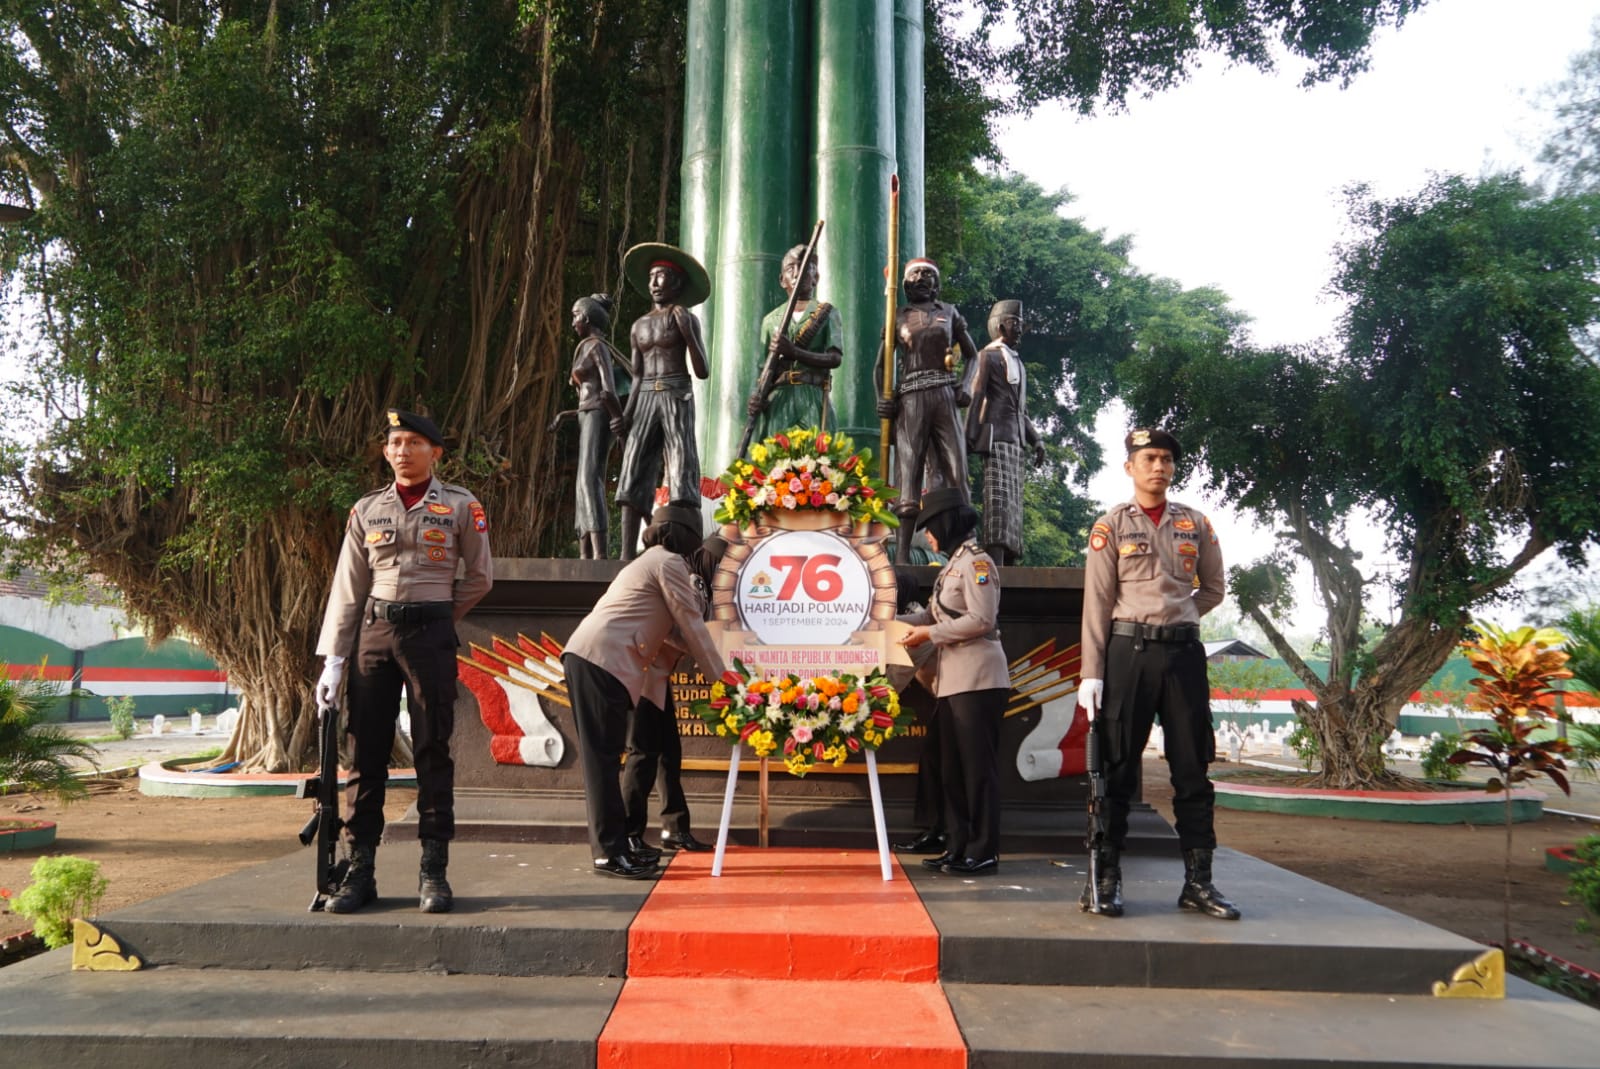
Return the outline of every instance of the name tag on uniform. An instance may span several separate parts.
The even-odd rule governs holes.
[[[453,527],[453,516],[425,515],[420,516],[421,524],[430,526],[441,527]],[[453,511],[447,508],[446,513]]]

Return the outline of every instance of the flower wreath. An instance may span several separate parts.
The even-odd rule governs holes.
[[[717,735],[734,743],[749,742],[757,757],[767,757],[781,750],[787,771],[802,777],[820,762],[830,762],[838,768],[855,752],[878,749],[888,739],[903,734],[910,712],[903,712],[896,691],[881,671],[875,670],[863,678],[850,674],[803,676],[790,673],[762,676],[735,658],[733,665],[710,689],[711,699],[694,705],[694,711],[714,729]]]
[[[857,452],[851,437],[838,433],[821,433],[811,428],[794,427],[751,446],[749,459],[738,458],[720,475],[719,483],[728,488],[715,515],[715,521],[743,526],[760,511],[772,509],[830,511],[847,514],[854,521],[868,520],[897,528],[898,520],[887,506],[897,492],[869,474],[872,454],[868,448]]]

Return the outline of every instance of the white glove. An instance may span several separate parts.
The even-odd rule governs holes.
[[[1088,718],[1091,723],[1097,718],[1102,702],[1104,685],[1101,679],[1081,679],[1077,697],[1078,704],[1087,710]]]
[[[346,658],[338,655],[330,655],[325,658],[325,666],[315,686],[315,694],[319,710],[331,707],[337,707],[337,697],[339,688],[343,680]]]

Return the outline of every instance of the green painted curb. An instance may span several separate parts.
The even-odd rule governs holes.
[[[1216,797],[1216,806],[1232,810],[1420,824],[1498,824],[1505,820],[1503,802],[1493,798],[1472,798],[1455,801],[1423,804],[1371,801],[1358,798],[1301,798],[1235,794],[1224,791],[1219,782]],[[1543,804],[1539,799],[1517,799],[1512,802],[1512,822],[1517,823],[1536,821],[1542,816]]]
[[[38,821],[17,821],[9,822],[28,826],[8,828],[0,825],[0,853],[19,852],[49,846],[55,842],[57,835],[57,826],[54,822]]]

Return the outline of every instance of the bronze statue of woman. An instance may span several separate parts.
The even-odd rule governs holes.
[[[602,334],[610,327],[613,300],[607,294],[594,294],[574,302],[572,328],[579,338],[569,379],[578,391],[579,452],[575,518],[582,559],[605,559],[607,551],[609,518],[606,490],[606,463],[613,435],[623,433],[623,409],[616,390],[611,366],[613,350]]]

